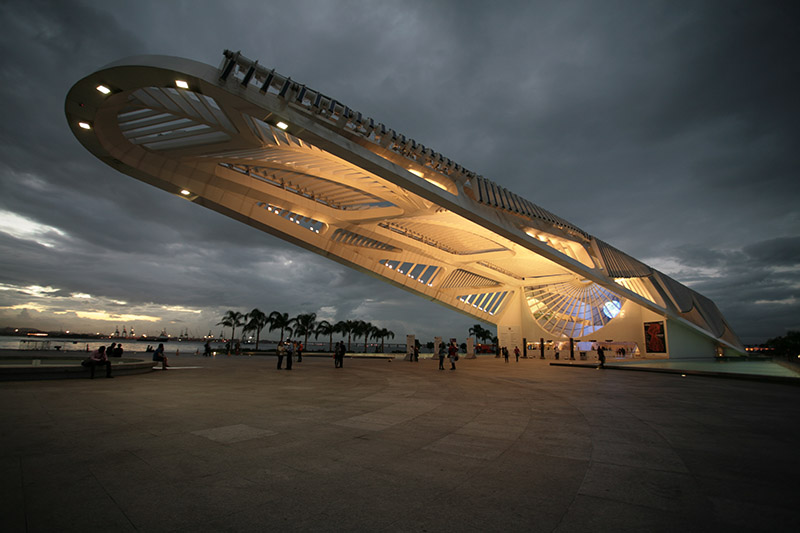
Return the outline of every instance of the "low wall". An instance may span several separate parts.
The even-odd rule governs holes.
[[[32,351],[0,350],[0,381],[40,380],[59,379],[83,379],[90,377],[90,369],[80,365],[87,355],[57,355],[57,351]],[[155,363],[144,359],[124,357],[118,359],[113,357],[109,359],[112,364],[112,375],[116,377],[144,373],[152,371]],[[105,378],[105,367],[96,367],[95,376],[99,378]]]

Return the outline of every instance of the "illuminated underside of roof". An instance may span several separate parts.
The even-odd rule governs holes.
[[[78,141],[103,161],[126,174],[479,319],[491,322],[499,321],[512,294],[519,294],[542,329],[555,335],[580,337],[597,331],[618,317],[619,306],[628,301],[684,324],[719,343],[736,348],[742,346],[712,302],[536,204],[463,167],[448,158],[331,98],[236,53],[227,51],[219,68],[175,57],[147,56],[123,59],[77,82],[66,99],[66,115]]]

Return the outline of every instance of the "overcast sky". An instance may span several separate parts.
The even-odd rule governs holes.
[[[756,343],[800,327],[800,11],[798,2],[565,1],[539,2],[401,1],[72,1],[0,1],[0,93],[5,108],[0,128],[0,326],[110,332],[125,325],[139,333],[220,333],[217,323],[226,309],[316,313],[327,320],[364,319],[403,335],[464,337],[474,320],[310,253],[112,170],[81,147],[67,127],[64,112],[65,95],[77,80],[122,57],[145,54],[175,55],[218,66],[224,49],[237,50],[376,119],[553,212],[714,300],[744,343]]]

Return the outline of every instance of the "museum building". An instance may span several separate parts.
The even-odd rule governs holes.
[[[225,50],[220,67],[168,56],[138,56],[117,61],[78,81],[69,92],[65,106],[67,120],[77,139],[95,156],[118,171],[487,323],[497,324],[500,345],[540,350],[579,343],[600,344],[635,357],[704,358],[744,354],[743,346],[714,303],[707,298],[534,203],[338,101],[237,53]]]

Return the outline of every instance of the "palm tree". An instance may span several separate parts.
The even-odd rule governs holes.
[[[235,340],[235,328],[243,325],[243,320],[246,316],[238,311],[228,310],[223,317],[221,321],[216,324],[225,327],[232,327],[231,340]]]
[[[353,337],[356,338],[363,336],[364,338],[364,353],[368,352],[367,351],[367,345],[370,334],[371,335],[373,327],[371,323],[360,320],[355,321],[355,326],[353,330]]]
[[[316,313],[310,313],[306,314],[301,314],[289,320],[289,323],[293,325],[294,333],[296,335],[304,335],[304,346],[307,345],[308,336],[314,332],[314,327],[316,323]]]
[[[284,339],[284,332],[288,331],[290,336],[292,334],[292,330],[290,326],[290,319],[288,313],[281,313],[277,311],[273,311],[268,317],[269,329],[270,332],[276,329],[280,329],[281,333],[280,340],[279,342],[282,343]]]
[[[475,342],[476,348],[478,343],[478,339],[485,340],[492,337],[492,335],[490,331],[479,324],[475,324],[475,325],[469,328],[468,335],[475,335]]]
[[[256,350],[258,350],[261,330],[269,323],[267,315],[255,307],[254,309],[245,315],[245,319],[247,322],[244,327],[244,331],[254,331],[256,334]]]
[[[388,337],[392,338],[396,337],[394,333],[386,328],[375,328],[375,330],[373,333],[373,338],[377,340],[381,340],[381,353],[384,353],[384,339]]]
[[[321,335],[329,335],[329,351],[332,351],[332,337],[334,332],[334,326],[327,321],[323,320],[316,324],[316,326],[314,330],[315,340]]]
[[[342,334],[347,336],[347,350],[351,352],[351,336],[354,332],[357,322],[358,321],[348,320],[346,321],[341,321],[337,322],[334,326],[334,331]]]

